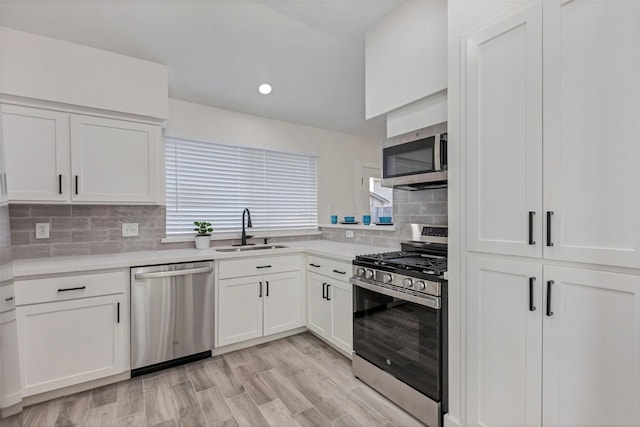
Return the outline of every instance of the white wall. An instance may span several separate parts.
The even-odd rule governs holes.
[[[166,135],[198,140],[210,141],[318,156],[318,183],[319,223],[328,223],[331,206],[335,213],[342,216],[355,213],[356,187],[356,161],[380,162],[381,154],[380,142],[328,130],[300,125],[177,100],[169,99],[169,117]]]
[[[80,45],[7,28],[2,28],[2,44],[0,48],[2,59],[0,90],[3,94],[68,104],[151,117],[165,119],[168,112],[168,75],[166,66]]]
[[[465,341],[466,341],[465,315],[466,299],[466,249],[465,192],[462,183],[466,181],[465,168],[466,162],[463,135],[461,127],[461,84],[461,37],[477,28],[485,25],[497,17],[523,5],[525,1],[517,0],[448,0],[448,122],[449,178],[448,193],[449,230],[448,263],[449,285],[449,391],[450,400],[449,414],[445,419],[445,426],[462,426],[467,425],[465,413],[466,399]]]

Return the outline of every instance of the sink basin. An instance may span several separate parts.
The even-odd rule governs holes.
[[[241,247],[229,248],[216,249],[216,251],[223,252],[235,252],[250,251],[261,250],[278,249],[287,248],[287,246],[279,245],[268,245],[264,246],[245,246]]]

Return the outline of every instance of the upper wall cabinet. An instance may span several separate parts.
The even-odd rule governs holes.
[[[426,1],[424,2],[405,2],[399,6],[366,33],[365,57],[366,117],[368,119],[388,112],[444,90],[447,86],[447,1]]]
[[[18,202],[158,204],[159,200],[159,188],[158,169],[161,138],[160,126],[133,122],[4,105],[2,109],[2,123],[7,163],[7,182],[9,202]]]
[[[637,115],[640,110],[640,51],[636,48],[640,35],[640,2],[595,2],[574,0],[569,2],[555,1],[536,5],[469,36],[465,54],[465,98],[467,159],[468,229],[468,250],[511,255],[540,256],[550,259],[632,267],[640,265],[640,176],[637,160],[640,156],[640,122]]]

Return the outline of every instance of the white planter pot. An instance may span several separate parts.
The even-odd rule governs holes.
[[[208,249],[210,246],[210,236],[196,236],[195,239],[195,245],[197,249]]]

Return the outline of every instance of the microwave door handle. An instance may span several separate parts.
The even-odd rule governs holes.
[[[441,158],[441,145],[439,139],[439,135],[436,135],[436,137],[434,137],[433,145],[434,171],[439,171],[442,169]]]
[[[447,165],[448,161],[447,156],[447,140],[441,138],[439,142],[440,148],[440,170],[446,170],[448,169]]]

